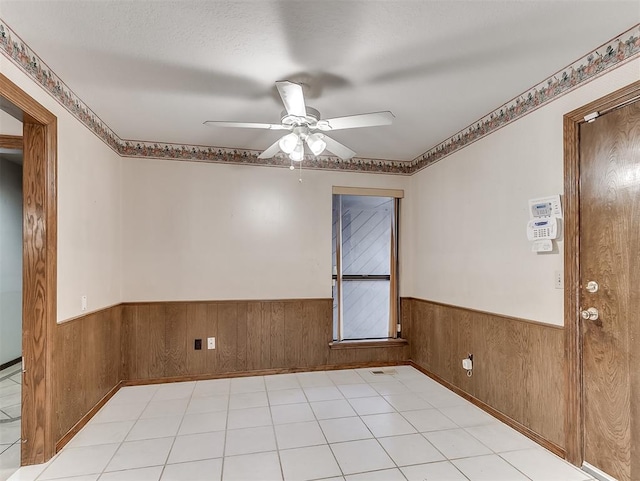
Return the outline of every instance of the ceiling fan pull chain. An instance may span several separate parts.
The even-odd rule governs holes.
[[[299,183],[302,183],[303,179],[302,181],[302,167],[303,161],[300,162],[299,179]]]

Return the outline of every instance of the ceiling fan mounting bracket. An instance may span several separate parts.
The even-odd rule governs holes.
[[[310,107],[306,107],[306,116],[300,116],[292,115],[288,114],[286,110],[281,113],[281,124],[289,126],[300,126],[305,125],[311,128],[315,128],[316,125],[321,117],[319,111],[315,109]]]

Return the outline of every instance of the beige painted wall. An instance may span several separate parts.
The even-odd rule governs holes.
[[[528,199],[563,193],[563,115],[591,101],[601,97],[640,78],[640,58],[615,70],[560,98],[412,176],[410,189],[413,197],[411,222],[415,227],[410,255],[412,262],[412,296],[559,325],[563,324],[563,290],[554,288],[554,272],[563,270],[563,241],[558,242],[559,249],[555,253],[533,254],[526,233]]]
[[[124,189],[123,200],[123,289],[125,301],[217,299],[271,299],[331,297],[331,207],[333,185],[404,188],[410,180],[406,177],[371,174],[356,174],[303,170],[303,183],[298,182],[298,172],[280,168],[207,164],[141,159],[124,159],[123,170]]]
[[[121,185],[121,158],[71,115],[47,93],[4,57],[0,56],[1,72],[58,117],[58,322],[82,314],[80,298],[83,294],[88,296],[88,312],[117,303],[121,301]]]
[[[408,194],[402,205],[401,232],[401,294],[562,325],[562,290],[553,289],[554,272],[562,269],[562,241],[554,254],[534,255],[525,236],[527,198],[562,192],[562,114],[640,78],[640,59],[625,65],[454,154],[412,177],[304,171],[304,183],[298,184],[297,174],[284,169],[132,159],[121,159],[3,56],[0,61],[2,72],[59,117],[58,225],[58,321],[81,315],[80,296],[88,295],[89,312],[125,300],[224,299],[330,297],[330,257],[331,185],[405,188]]]

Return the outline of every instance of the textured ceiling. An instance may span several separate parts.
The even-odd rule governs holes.
[[[201,125],[205,119],[278,123],[282,106],[273,89],[275,80],[301,80],[309,85],[307,104],[319,110],[325,118],[389,109],[397,116],[392,126],[334,132],[332,136],[366,158],[411,160],[640,21],[639,1],[482,1],[369,1],[265,1],[110,1],[90,0],[64,1],[0,0],[0,16],[119,137],[125,139],[262,150],[277,139],[279,132],[213,128]]]

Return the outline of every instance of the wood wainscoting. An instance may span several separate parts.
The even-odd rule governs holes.
[[[329,366],[371,363],[400,363],[408,360],[408,346],[336,350],[329,349],[329,343],[332,339],[332,299],[296,299],[290,300],[158,302],[128,303],[123,305],[122,348],[122,376],[126,381],[198,377],[229,373],[275,370],[321,369]],[[207,349],[207,337],[216,337],[216,347],[212,351]],[[202,350],[194,350],[194,339],[202,339]]]
[[[516,427],[523,426],[520,430],[560,455],[564,455],[565,437],[564,329],[560,327],[412,298],[403,298],[402,302],[403,322],[403,334],[410,342],[410,359],[419,367],[460,391],[501,414],[501,418]],[[473,353],[473,376],[468,378],[460,361]]]
[[[116,305],[68,321],[56,326],[55,335],[54,363],[55,367],[54,388],[56,402],[55,411],[55,440],[59,450],[61,440],[66,437],[70,438],[86,421],[85,416],[95,410],[109,395],[114,393],[122,378],[121,368],[121,321],[122,305]]]

